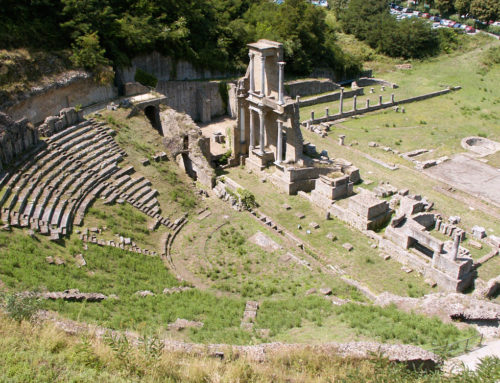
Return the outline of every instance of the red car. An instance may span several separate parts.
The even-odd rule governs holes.
[[[471,26],[467,26],[465,29],[467,33],[473,33],[475,32],[475,28],[474,28]]]
[[[420,16],[423,18],[428,19],[430,16],[430,14],[428,13],[424,13]]]

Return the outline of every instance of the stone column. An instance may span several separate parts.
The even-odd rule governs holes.
[[[245,142],[245,110],[243,106],[241,106],[240,109],[240,144],[244,144]]]
[[[357,95],[354,95],[353,98],[353,110],[356,111],[357,109]]]
[[[315,117],[315,112],[313,111],[311,111],[311,121],[314,121]]]
[[[265,96],[265,64],[266,58],[263,54],[261,57],[261,95],[264,96]]]
[[[393,92],[391,95],[391,101],[394,105],[395,101],[395,96]]]
[[[339,114],[342,115],[343,113],[343,101],[344,89],[342,86],[340,89],[340,96],[339,103],[340,101],[339,108]]]
[[[370,101],[368,98],[366,101],[366,109],[369,109],[370,105]]]
[[[328,120],[329,114],[329,108],[325,108],[325,114]]]
[[[382,95],[380,95],[379,98],[379,105],[382,105]]]
[[[284,87],[284,68],[285,62],[278,62],[279,68],[279,95],[278,104],[283,105],[284,101],[283,89]]]
[[[249,114],[250,120],[249,118],[250,132],[250,137],[249,150],[253,150],[254,148],[255,139],[254,130],[254,111],[251,109],[249,109]]]
[[[276,163],[279,164],[282,162],[282,133],[283,123],[282,121],[278,121],[277,142],[277,148]]]
[[[452,256],[454,261],[456,261],[459,253],[460,237],[460,235],[455,235],[454,240],[452,251]]]
[[[260,124],[260,153],[263,154],[264,154],[265,136],[264,119],[264,115],[262,111],[260,109],[258,113],[259,114]]]
[[[338,142],[340,146],[343,146],[344,145],[344,141],[346,136],[344,135],[339,135],[339,142]]]
[[[250,87],[250,91],[252,94],[255,90],[254,68],[254,56],[256,56],[252,53],[249,53],[250,60],[249,64],[250,70],[250,78],[249,80],[250,84],[249,85]]]

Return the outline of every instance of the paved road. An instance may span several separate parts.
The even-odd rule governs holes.
[[[488,356],[495,356],[500,358],[500,339],[495,341],[491,341],[486,344],[482,348],[475,350],[471,352],[455,358],[453,358],[446,362],[446,368],[451,372],[457,372],[461,370],[463,366],[464,366],[470,370],[475,370],[479,364],[480,360]]]

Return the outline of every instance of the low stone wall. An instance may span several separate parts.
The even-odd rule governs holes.
[[[107,101],[117,97],[118,93],[117,89],[112,84],[104,85],[97,84],[87,73],[75,72],[70,78],[45,88],[33,89],[30,95],[15,104],[4,109],[6,113],[10,115],[15,119],[20,119],[25,117],[34,124],[38,124],[44,121],[47,116],[56,115],[63,108],[73,107],[79,105],[84,108],[91,105]]]
[[[323,95],[321,95],[304,100],[299,100],[299,106],[304,107],[323,103],[336,101],[340,99],[340,92],[336,92],[338,93],[334,93]],[[364,88],[359,88],[357,89],[348,91],[344,91],[343,98],[344,99],[352,98],[355,95],[359,96],[360,95],[364,95]]]
[[[442,90],[397,101],[397,100],[370,106],[367,108],[358,106],[356,110],[352,110],[350,111],[313,119],[309,119],[302,122],[304,124],[308,122],[312,124],[319,124],[323,122],[333,121],[337,120],[367,113],[391,107],[409,103],[428,99],[450,93],[450,92],[459,90],[462,88],[458,85],[457,87],[449,88]]]
[[[352,83],[354,88],[355,84],[359,87],[364,87],[374,85],[379,85],[389,87],[394,89],[398,88],[398,85],[382,79],[363,77],[362,77]]]
[[[298,95],[302,97],[322,93],[331,92],[336,90],[340,88],[340,85],[331,81],[330,79],[305,79],[303,80],[299,80],[289,81],[285,83],[285,89],[287,93],[290,97],[294,98]]]

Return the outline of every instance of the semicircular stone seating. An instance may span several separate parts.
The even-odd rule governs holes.
[[[42,234],[49,235],[52,240],[57,240],[71,232],[73,224],[81,226],[87,209],[97,197],[103,198],[106,204],[114,203],[118,199],[126,201],[146,214],[156,219],[158,223],[173,228],[173,223],[160,215],[160,206],[156,196],[158,192],[151,188],[151,182],[142,176],[130,177],[134,170],[132,166],[121,168],[117,165],[126,155],[113,138],[114,131],[102,123],[90,119],[69,127],[45,140],[42,144],[24,155],[11,169],[0,176],[0,198],[1,220],[6,224],[16,227],[29,228]]]

